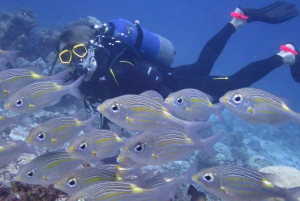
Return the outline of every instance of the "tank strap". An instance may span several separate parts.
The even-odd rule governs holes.
[[[59,55],[57,54],[51,66],[51,68],[49,72],[48,76],[51,76],[53,73],[54,67],[58,59]]]
[[[122,63],[126,63],[129,64],[133,66],[136,66],[134,64],[128,61],[124,60],[118,62]]]
[[[112,69],[110,67],[110,72],[114,79],[117,85],[118,87],[119,85],[116,78]]]
[[[125,47],[122,51],[123,52],[121,52],[115,56],[115,57],[109,66],[109,68],[108,68],[115,81],[117,85],[118,87],[119,85],[112,69],[113,64],[114,65],[118,58],[120,58],[123,53],[124,55],[124,53],[126,49]]]

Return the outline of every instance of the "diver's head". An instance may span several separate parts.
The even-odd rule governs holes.
[[[63,31],[59,37],[56,45],[56,49],[59,53],[66,45],[74,44],[87,43],[90,39],[94,37],[95,30],[91,28],[88,26],[72,26]]]
[[[86,81],[90,79],[97,66],[94,57],[94,47],[89,44],[89,41],[93,38],[95,34],[95,30],[87,26],[73,26],[64,31],[60,36],[56,45],[56,48],[59,53],[58,58],[61,63],[68,65],[72,67],[73,73],[73,78],[75,79],[79,77],[84,74],[88,75],[85,78]]]

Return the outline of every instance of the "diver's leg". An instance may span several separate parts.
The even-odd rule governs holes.
[[[299,55],[300,53],[296,50],[294,50],[298,53],[297,54],[295,58],[295,61],[292,63],[291,63],[289,67],[290,67],[290,70],[293,78],[295,82],[300,83],[300,55]]]
[[[175,69],[175,77],[182,81],[186,80],[187,76],[193,75],[194,76],[208,76],[210,73],[216,60],[223,50],[228,40],[233,33],[239,28],[245,24],[253,22],[259,21],[271,24],[278,24],[286,21],[291,19],[295,17],[299,14],[298,10],[295,5],[285,2],[279,1],[259,9],[252,9],[241,7],[240,6],[233,12],[231,14],[233,18],[228,24],[211,39],[207,43],[201,52],[196,62],[192,64],[180,66]]]
[[[207,42],[203,48],[196,62],[191,64],[179,66],[175,69],[175,75],[176,79],[183,81],[187,78],[185,77],[191,75],[198,77],[203,76],[208,76],[210,73],[216,60],[222,52],[225,46],[233,33],[239,28],[243,25],[247,23],[244,19],[240,19],[233,17],[231,21],[225,25],[222,29]],[[234,12],[241,12],[238,8]]]
[[[272,71],[277,68],[283,65],[283,64],[292,65],[295,63],[295,60],[297,52],[295,50],[294,46],[291,44],[285,44],[287,45],[282,45],[280,48],[281,51],[276,54],[266,59],[260,60],[252,63],[246,66],[237,72],[233,75],[228,77],[230,79],[236,80],[236,88],[247,87],[251,86],[254,83],[261,79],[267,75]]]
[[[248,87],[250,86],[267,75],[272,71],[278,67],[282,66],[284,63],[282,57],[276,54],[266,59],[261,60],[251,63],[240,70],[233,75],[232,76],[228,76],[228,79],[233,80],[236,82],[236,88]]]
[[[269,73],[276,68],[281,66],[284,63],[282,59],[279,55],[275,55],[266,59],[254,62],[246,66],[232,76],[207,76],[199,78],[197,83],[195,80],[190,87],[198,89],[212,96],[216,102],[223,95],[228,91],[236,89],[250,86],[265,76]]]
[[[216,60],[219,56],[223,50],[226,44],[230,37],[236,30],[233,24],[229,23],[227,24],[226,24],[224,28],[219,31],[219,32],[208,41],[202,50],[196,62],[191,64],[179,66],[175,68],[175,75],[176,79],[184,81],[184,80],[187,76],[192,75],[197,77],[202,76],[208,76],[210,73]]]
[[[256,61],[246,66],[231,76],[210,76],[202,77],[198,83],[194,81],[191,87],[193,87],[203,91],[210,95],[216,99],[220,98],[223,94],[230,90],[246,87],[250,87],[250,86],[264,77],[270,73],[270,72],[284,64],[290,65],[293,77],[296,82],[300,82],[300,57],[296,56],[297,52],[294,47],[294,46],[290,44],[285,45],[281,46],[281,51],[275,55],[268,58],[262,60]]]
[[[298,57],[297,57],[295,62],[294,64],[290,66],[291,73],[294,80],[295,81],[298,83],[300,83],[300,58]]]

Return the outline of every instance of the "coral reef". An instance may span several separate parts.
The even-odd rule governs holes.
[[[19,56],[23,57],[31,61],[41,57],[44,59],[46,59],[50,52],[54,51],[56,40],[59,34],[58,30],[50,29],[41,29],[36,26],[36,19],[35,15],[31,9],[27,8],[20,8],[17,12],[13,13],[8,13],[2,12],[0,15],[0,45],[1,49],[8,50],[20,50]]]
[[[74,26],[92,26],[96,24],[99,25],[101,25],[101,21],[100,21],[94,17],[90,16],[85,17],[87,18],[81,18],[77,21],[75,21],[67,23],[68,24],[64,27],[67,28]]]
[[[59,191],[52,186],[53,185],[47,186],[41,186],[24,184],[19,182],[11,182],[11,188],[12,194],[15,194],[18,199],[23,201],[45,201],[54,200],[52,201],[62,198],[67,198],[68,196],[60,191]]]
[[[32,10],[31,10],[27,8],[21,8],[16,12],[12,14],[10,13],[1,13],[0,16],[0,25],[1,25],[0,29],[2,37],[1,38],[1,43],[0,43],[2,48],[8,49],[12,47],[15,49],[17,49],[21,47],[21,41],[25,38],[23,37],[29,36],[31,30],[35,27],[36,27],[36,22],[35,15]]]

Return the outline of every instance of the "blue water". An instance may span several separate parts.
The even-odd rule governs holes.
[[[174,44],[177,53],[173,66],[192,63],[196,60],[202,48],[208,40],[227,24],[231,19],[230,13],[239,5],[247,7],[259,8],[275,2],[275,0],[254,1],[244,0],[172,0],[100,0],[78,0],[74,1],[66,0],[39,1],[35,0],[0,0],[0,12],[11,12],[13,13],[22,7],[27,7],[33,10],[36,15],[38,26],[44,28],[54,28],[62,31],[66,23],[88,16],[93,16],[100,20],[104,23],[117,18],[124,18],[131,21],[139,20],[142,27],[149,30],[157,33],[169,39]],[[279,50],[279,46],[288,42],[293,42],[300,51],[300,15],[296,18],[281,24],[273,25],[257,22],[249,24],[241,28],[232,36],[222,54],[218,59],[212,72],[213,75],[231,75],[246,65],[257,60],[263,59],[276,54]],[[288,100],[292,108],[300,113],[300,83],[297,83],[293,80],[288,66],[282,66],[252,86],[258,88],[268,91]],[[299,129],[292,129],[293,127],[286,130],[289,136],[283,135],[282,139],[288,139],[293,141],[294,136],[299,136]],[[275,132],[270,129],[270,136],[281,137],[281,130]],[[294,3],[300,9],[300,0],[290,0],[289,2]],[[267,136],[269,132],[261,133],[258,128],[253,134],[259,133],[263,136]],[[239,122],[231,125],[235,127],[241,126]],[[241,134],[237,132],[233,134]],[[279,142],[274,140],[275,143]]]
[[[173,66],[190,63],[195,61],[201,49],[209,39],[221,29],[231,18],[229,14],[238,5],[255,8],[264,6],[275,2],[271,0],[259,1],[235,0],[226,1],[220,0],[214,0],[210,1],[206,0],[191,0],[187,1],[177,0],[146,0],[148,1],[131,0],[127,1],[123,0],[106,1],[102,0],[78,0],[74,1],[64,0],[43,1],[27,0],[1,0],[0,5],[1,11],[14,12],[21,7],[27,7],[32,9],[36,13],[38,26],[48,28],[52,27],[62,30],[66,23],[90,15],[99,19],[104,23],[116,18],[124,18],[133,21],[138,19],[143,27],[159,34],[167,38],[173,42],[177,52],[176,58]],[[224,51],[217,61],[211,74],[220,75],[230,75],[249,63],[257,60],[266,58],[278,52],[280,45],[291,41],[300,48],[300,15],[298,17],[287,22],[277,25],[271,25],[259,22],[250,24],[238,30],[229,41]],[[276,94],[289,100],[295,110],[300,111],[300,84],[295,83],[292,79],[288,66],[282,66],[254,85],[253,86]],[[288,1],[297,4],[300,9],[300,1],[296,0]]]

